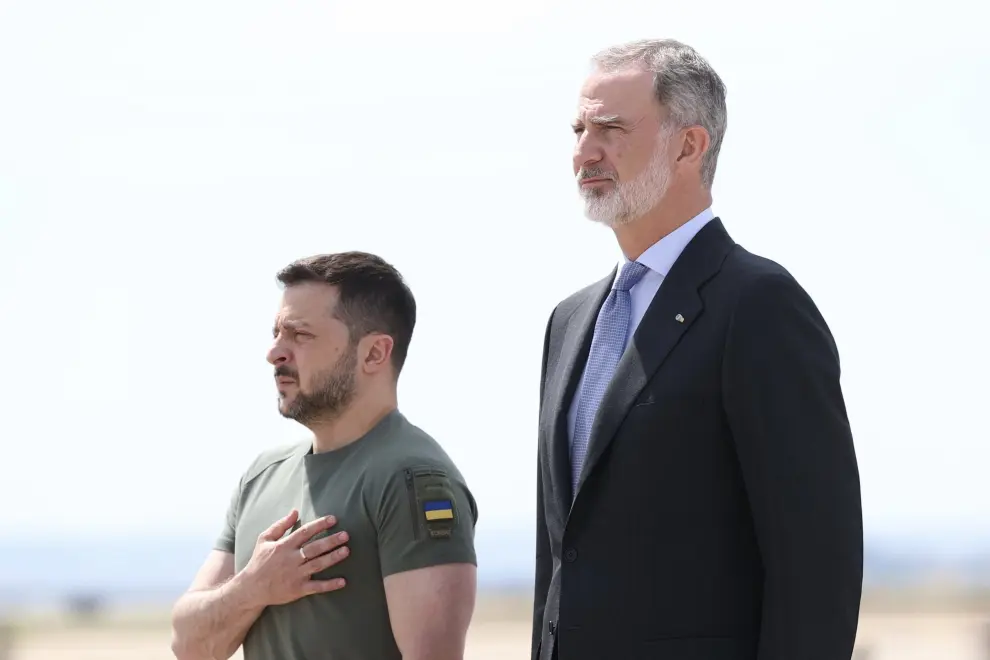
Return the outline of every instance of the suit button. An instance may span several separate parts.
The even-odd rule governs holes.
[[[570,548],[565,551],[564,556],[565,561],[569,563],[573,562],[577,559],[578,553],[574,548]]]
[[[552,620],[548,622],[548,630],[551,635],[555,635],[556,629],[556,623]]]

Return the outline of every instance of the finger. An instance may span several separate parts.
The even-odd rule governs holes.
[[[349,537],[346,531],[345,531],[304,544],[305,554],[308,559],[312,559],[332,550],[342,545],[348,541]]]
[[[273,524],[260,535],[261,540],[276,541],[282,537],[295,523],[298,517],[298,511],[293,509],[288,515],[280,519]]]
[[[305,595],[310,595],[335,591],[343,588],[347,584],[343,578],[335,578],[327,580],[310,580],[305,583],[303,587],[303,591]]]
[[[322,571],[343,561],[349,554],[349,548],[345,546],[336,549],[332,552],[329,552],[308,560],[302,565],[305,571],[311,575]]]
[[[303,525],[286,538],[286,543],[295,548],[297,548],[317,533],[336,525],[336,519],[331,515]],[[307,557],[310,552],[307,551]]]

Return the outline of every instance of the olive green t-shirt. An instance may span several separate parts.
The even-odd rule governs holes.
[[[236,572],[243,569],[251,557],[259,535],[278,519],[297,508],[301,525],[332,513],[339,522],[326,533],[348,531],[350,555],[340,563],[315,575],[314,579],[346,578],[344,589],[305,597],[287,604],[267,607],[248,633],[243,643],[244,660],[402,660],[392,633],[382,578],[395,573],[447,563],[476,563],[474,528],[478,515],[476,504],[458,469],[437,442],[394,410],[362,438],[338,450],[314,454],[310,441],[263,453],[247,470],[233,496],[216,549],[234,554]]]

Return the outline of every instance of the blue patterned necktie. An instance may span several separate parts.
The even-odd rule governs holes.
[[[600,310],[597,319],[589,355],[586,364],[583,385],[579,393],[571,449],[572,497],[576,495],[578,482],[586,455],[591,431],[599,406],[624,350],[631,316],[631,297],[629,291],[649,270],[646,266],[634,261],[625,264]]]

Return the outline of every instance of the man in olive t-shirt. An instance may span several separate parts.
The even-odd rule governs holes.
[[[456,467],[434,440],[395,410],[363,437],[335,451],[314,454],[309,442],[262,454],[247,471],[232,502],[216,549],[234,554],[236,571],[243,570],[253,553],[257,537],[286,511],[296,509],[302,522],[333,514],[338,521],[334,529],[347,530],[350,552],[348,560],[314,575],[314,579],[344,578],[348,587],[333,593],[319,594],[265,610],[244,639],[244,659],[324,657],[340,660],[401,659],[391,630],[383,578],[393,574],[445,563],[476,563],[472,534],[477,513],[473,499]]]
[[[172,649],[178,660],[228,659],[242,646],[245,660],[462,660],[476,595],[476,559],[473,541],[478,509],[462,475],[438,443],[399,413],[397,386],[415,324],[415,300],[397,271],[378,257],[359,251],[302,258],[278,272],[284,289],[267,358],[273,367],[280,414],[305,426],[312,434],[311,440],[262,453],[244,472],[231,501],[222,533],[188,590],[174,605]]]

